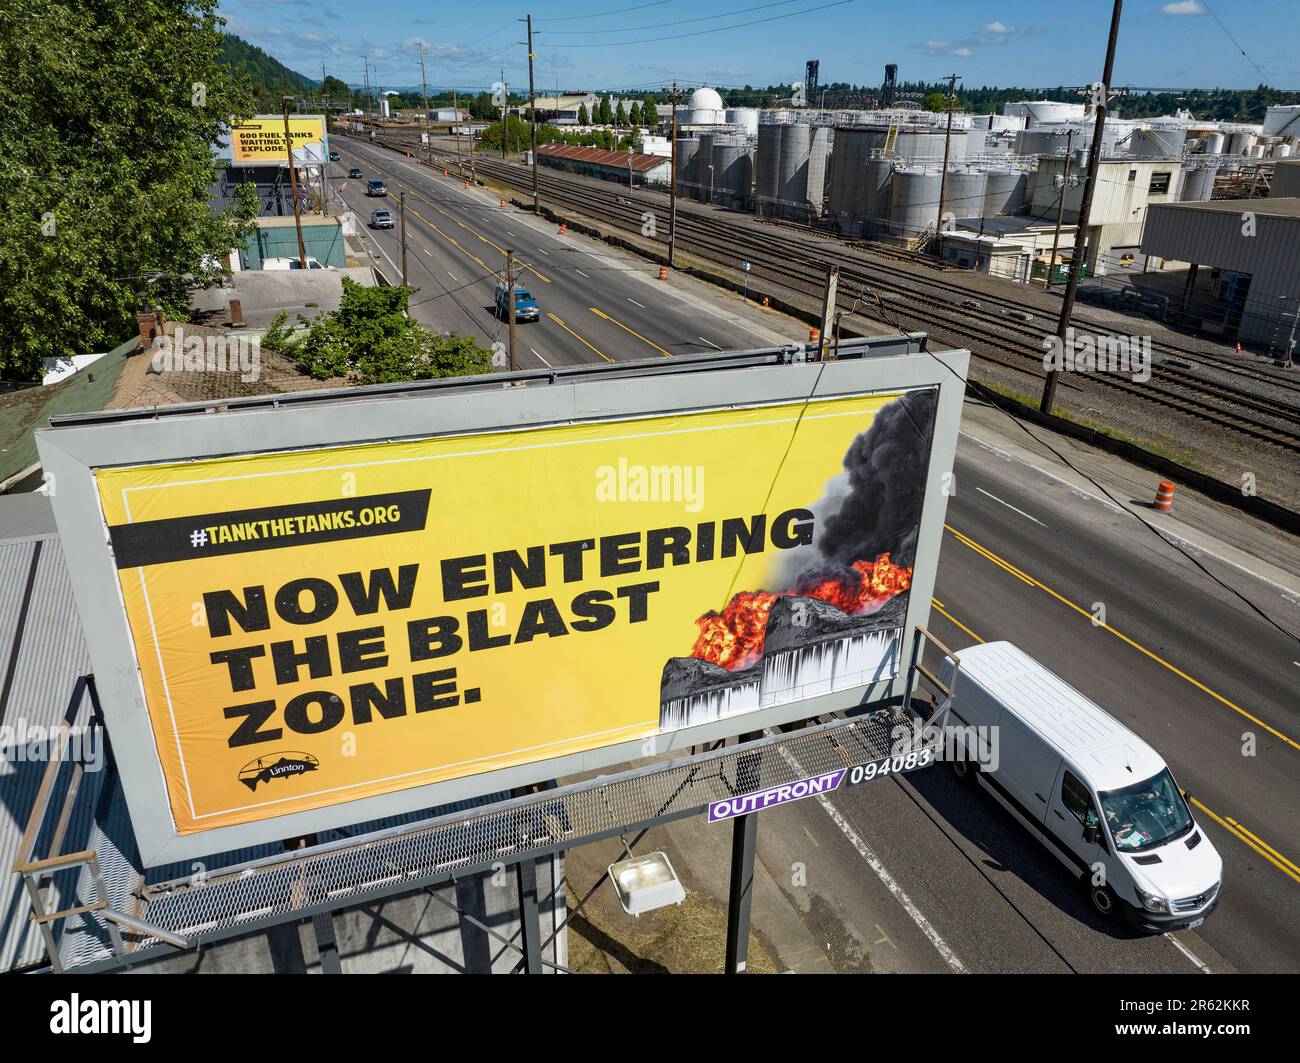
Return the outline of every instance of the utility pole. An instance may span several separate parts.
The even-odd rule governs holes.
[[[533,200],[533,214],[539,214],[539,181],[537,151],[537,131],[536,96],[534,78],[534,56],[532,32],[531,13],[526,18],[528,39],[527,44],[529,72],[530,109],[531,131],[531,161]]]
[[[839,275],[839,267],[835,263],[827,267],[826,283],[819,335],[817,361],[827,361],[827,353],[832,331],[837,326],[836,317],[837,294]]]
[[[946,199],[946,187],[950,154],[952,126],[956,98],[955,87],[960,75],[953,74],[948,76],[950,81],[950,92],[948,96],[947,126],[938,210],[938,221],[936,233],[940,234],[943,230]]]
[[[464,166],[461,152],[460,135],[455,136],[457,156],[457,169],[463,181],[464,175]],[[453,89],[453,110],[456,116],[456,124],[460,124],[458,101],[458,95],[457,91]]]
[[[402,285],[406,286],[408,281],[407,246],[405,212],[405,189],[399,193],[399,213],[401,256],[401,269]]]
[[[1047,273],[1045,288],[1051,289],[1057,259],[1064,213],[1065,202],[1070,186],[1070,176],[1073,129],[1067,131],[1067,140],[1060,201],[1058,205],[1058,213],[1051,257]],[[1078,240],[1076,235],[1076,245]]]
[[[504,71],[502,67],[501,73],[502,93],[501,122],[502,156],[503,161],[507,161],[508,139],[507,110],[508,108],[508,86],[504,79]]]
[[[427,151],[426,152],[427,161],[432,164],[432,147],[430,131],[429,106],[427,87],[427,78],[424,60],[424,44],[422,40],[419,45],[420,51],[420,61],[421,65],[424,114],[423,126]]]
[[[668,246],[668,264],[670,269],[675,267],[675,253],[677,202],[677,151],[676,147],[678,131],[677,110],[677,86],[674,80],[671,89],[671,101],[672,115],[670,140],[671,154],[670,207],[670,222]]]
[[[289,111],[293,97],[285,94],[282,98],[282,109],[286,147],[289,169],[299,256],[299,267],[306,271],[307,265],[303,238],[300,207],[289,120]]]
[[[1100,162],[1100,158],[1123,4],[1123,0],[1114,0],[1112,17],[1102,83],[1094,88],[1097,93],[1096,123],[1089,151],[1088,166],[1077,223],[1075,250],[1068,276],[1058,326],[1057,335],[1062,345],[1066,340],[1078,286],[1080,266],[1086,270],[1089,256],[1087,237],[1090,215]],[[1058,370],[1052,369],[1047,372],[1039,411],[1050,415],[1053,406],[1057,383]]]
[[[506,300],[508,311],[508,329],[509,359],[511,372],[516,372],[518,368],[516,349],[516,322],[514,268],[514,255],[513,250],[506,250]]]
[[[368,57],[363,55],[364,71],[364,102],[365,122],[368,138],[373,138],[373,132],[371,128],[371,96],[368,69]]]

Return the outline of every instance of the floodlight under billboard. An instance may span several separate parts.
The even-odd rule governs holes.
[[[927,619],[945,510],[942,475],[952,469],[967,355],[962,352],[745,367],[719,359],[649,367],[610,366],[505,389],[499,379],[445,382],[408,393],[338,392],[283,404],[235,400],[226,412],[180,411],[156,418],[121,414],[60,422],[38,436],[97,682],[142,856],[149,865],[318,831],[625,762],[898,694],[912,630]]]

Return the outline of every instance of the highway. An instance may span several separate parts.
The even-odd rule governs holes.
[[[809,860],[804,830],[820,842],[808,879],[823,883],[820,903],[875,956],[901,948],[906,970],[957,969],[976,971],[1195,972],[1201,969],[1275,972],[1300,970],[1300,760],[1299,647],[1213,583],[1129,516],[962,436],[930,627],[954,651],[980,641],[1011,640],[1108,709],[1163,753],[1181,786],[1192,794],[1195,816],[1224,859],[1223,901],[1202,927],[1150,938],[1098,920],[1066,870],[984,793],[973,794],[943,767],[837,794],[820,809],[812,801],[764,820],[760,847],[775,879],[795,859]],[[1205,557],[1215,573],[1296,629],[1300,611],[1268,585]],[[893,884],[862,868],[864,846]],[[1106,626],[1093,623],[1097,603],[1104,605]],[[879,930],[893,944],[869,949]],[[1247,734],[1258,740],[1247,756]]]
[[[511,207],[502,209],[493,194],[478,188],[465,189],[461,181],[354,139],[336,138],[342,160],[331,165],[331,187],[365,224],[374,208],[388,208],[397,218],[399,192],[407,192],[407,252],[409,283],[421,289],[411,300],[410,313],[430,327],[476,335],[485,346],[506,341],[508,328],[493,312],[494,290],[505,265],[505,250],[513,250],[520,265],[519,283],[531,290],[542,312],[539,322],[517,323],[517,359],[522,370],[602,361],[625,361],[704,352],[769,346],[786,340],[778,334],[743,320],[720,304],[711,308],[658,280],[656,267],[580,237],[559,233],[559,228]],[[378,265],[395,284],[401,276],[400,230],[388,230],[366,229],[365,241],[380,251]],[[367,178],[383,177],[391,194],[386,198],[364,196],[364,181],[346,178],[351,166],[359,166]]]
[[[957,651],[978,641],[1011,640],[1112,712],[1160,751],[1193,801],[1196,817],[1224,860],[1223,900],[1199,929],[1149,938],[1099,921],[1064,868],[984,794],[974,795],[941,767],[764,814],[759,856],[779,883],[794,862],[808,863],[816,902],[807,915],[838,949],[841,970],[870,955],[873,969],[1003,971],[1297,971],[1300,962],[1300,647],[1119,508],[962,435],[931,620],[934,633]],[[490,195],[371,146],[340,138],[335,184],[363,220],[376,205],[396,211],[398,190],[407,189],[408,247],[416,316],[493,341],[504,339],[505,327],[491,313],[492,293],[507,245],[515,248],[543,313],[541,323],[518,325],[522,369],[779,343],[776,333],[737,319],[720,296],[715,309],[654,279],[654,268],[496,204]],[[1300,608],[1265,581],[1204,556],[1200,561],[1291,630],[1300,630]],[[388,200],[366,199],[360,182],[342,176],[352,164],[389,182]],[[400,257],[396,230],[367,234],[395,279]]]

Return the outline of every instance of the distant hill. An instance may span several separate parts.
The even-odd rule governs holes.
[[[260,110],[279,110],[279,97],[287,91],[291,94],[314,90],[320,82],[293,71],[263,50],[233,34],[223,34],[222,60],[230,69],[248,75]]]

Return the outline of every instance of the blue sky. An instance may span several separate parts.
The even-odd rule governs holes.
[[[898,62],[901,78],[933,80],[955,71],[967,85],[1035,86],[1088,84],[1100,77],[1112,0],[1075,0],[1064,4],[1030,0],[837,0],[602,0],[533,0],[538,91],[590,87],[654,87],[674,78],[687,84],[761,85],[802,79],[805,59],[821,59],[821,80],[878,85],[886,62]],[[222,0],[228,27],[301,73],[319,78],[322,69],[351,83],[361,83],[363,54],[369,57],[373,82],[388,87],[420,84],[419,43],[423,39],[430,87],[482,87],[499,78],[502,65],[511,86],[528,84],[523,22],[511,21],[516,13],[498,4],[431,3],[406,0]],[[1126,0],[1115,83],[1151,87],[1252,87],[1265,78],[1274,87],[1300,89],[1300,0]]]

